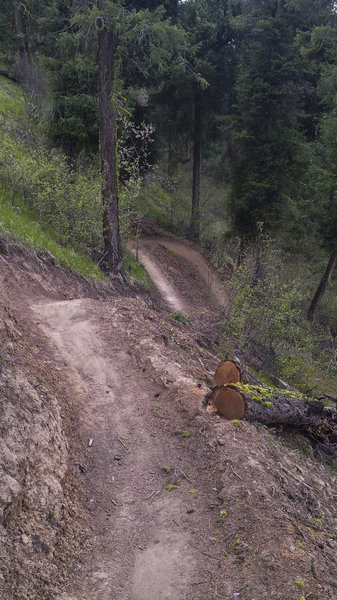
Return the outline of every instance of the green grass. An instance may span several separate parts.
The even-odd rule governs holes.
[[[142,214],[147,217],[156,219],[160,226],[166,229],[170,229],[171,225],[169,216],[165,209],[155,205],[152,202],[150,198],[144,198],[141,202],[139,207]]]
[[[124,258],[123,256],[124,263],[124,267],[127,278],[133,278],[139,282],[147,288],[152,292],[156,289],[150,277],[147,272],[141,264],[137,263],[132,253],[125,247],[123,250]]]
[[[101,270],[97,267],[86,253],[58,243],[56,233],[49,227],[38,222],[36,214],[31,210],[27,208],[17,195],[15,199],[15,206],[11,200],[15,195],[5,183],[0,184],[0,233],[8,240],[22,243],[25,247],[30,247],[37,251],[47,251],[51,253],[59,264],[66,268],[70,268],[86,278],[104,280],[104,276]],[[31,124],[26,109],[24,95],[20,87],[4,76],[0,76],[0,114],[16,123],[20,123],[23,130],[31,131]]]
[[[0,113],[6,114],[7,116],[14,117],[26,118],[27,116],[26,108],[25,107],[24,96],[20,87],[16,84],[4,76],[0,75]]]
[[[0,233],[7,239],[13,241],[22,243],[25,247],[30,247],[37,251],[49,251],[61,265],[72,269],[87,279],[93,278],[95,279],[104,280],[104,276],[102,272],[85,253],[58,244],[52,231],[46,227],[42,227],[36,220],[34,213],[26,207],[21,202],[16,202],[16,206],[12,206],[8,193],[5,189],[0,189]]]

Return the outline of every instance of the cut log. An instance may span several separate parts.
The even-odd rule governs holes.
[[[239,419],[243,419],[245,415],[247,406],[244,395],[237,389],[233,386],[218,386],[213,389],[210,399],[211,403],[216,407],[220,415],[229,420]]]
[[[227,418],[244,418],[250,421],[257,421],[267,425],[282,425],[294,428],[306,428],[312,426],[316,426],[326,420],[332,424],[337,424],[337,413],[333,411],[328,411],[322,402],[310,399],[298,392],[291,392],[273,388],[239,384],[216,386],[207,397],[216,407],[221,415],[222,406],[226,407],[232,404],[238,407],[237,411],[243,415],[234,417],[223,415]],[[224,408],[225,412],[230,409]]]
[[[220,415],[229,420],[238,419],[259,422],[268,426],[273,426],[300,431],[310,440],[317,457],[337,466],[337,411],[333,408],[324,406],[322,402],[307,397],[296,391],[289,391],[268,387],[239,384],[231,385],[216,386],[206,397],[211,405],[215,407]]]
[[[219,365],[217,368],[213,378],[212,387],[224,385],[237,383],[241,381],[241,371],[234,361],[224,360]]]

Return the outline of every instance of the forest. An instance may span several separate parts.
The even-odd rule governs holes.
[[[230,301],[218,325],[227,354],[246,353],[259,371],[271,372],[309,394],[335,397],[337,369],[337,282],[334,269],[337,258],[337,38],[335,2],[324,0],[136,0],[132,1],[88,0],[2,0],[0,11],[0,69],[2,86],[21,85],[28,116],[8,101],[9,94],[0,96],[0,143],[1,214],[13,207],[23,215],[28,211],[42,227],[51,228],[58,243],[84,253],[105,272],[119,273],[122,278],[138,272],[124,245],[129,237],[140,233],[143,218],[155,218],[163,228],[202,245],[226,281]]]

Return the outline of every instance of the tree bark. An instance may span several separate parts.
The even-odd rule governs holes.
[[[98,31],[98,57],[99,79],[99,105],[101,169],[103,182],[102,189],[103,207],[104,211],[103,220],[103,229],[105,249],[105,260],[108,266],[112,271],[124,274],[119,227],[119,191],[117,145],[116,107],[115,92],[116,78],[119,60],[117,54],[117,46],[118,42],[115,37],[114,32],[107,28],[103,18]],[[105,10],[106,0],[97,0],[97,5],[100,10]]]
[[[246,420],[253,421],[258,421],[266,425],[280,425],[289,426],[293,428],[306,428],[310,426],[315,426],[321,422],[324,410],[324,406],[321,402],[313,400],[304,400],[300,398],[296,399],[296,393],[291,393],[280,390],[273,389],[268,398],[268,393],[262,390],[261,399],[257,399],[258,393],[243,392],[247,403],[247,411],[245,416]]]
[[[22,12],[21,3],[19,0],[15,0],[14,4],[15,12],[15,21],[16,31],[19,41],[19,58],[18,63],[16,68],[16,72],[17,76],[20,81],[24,81],[27,76],[27,71],[29,70],[30,60],[27,38],[25,30]]]
[[[322,279],[317,289],[309,308],[307,316],[309,321],[313,324],[314,320],[316,311],[321,301],[327,287],[329,283],[331,275],[334,269],[337,259],[337,244],[332,253],[328,264]]]
[[[23,57],[25,55],[26,51],[25,37],[24,33],[23,20],[21,8],[21,3],[19,0],[15,0],[15,14],[16,32],[19,38],[19,49],[20,57]]]
[[[167,169],[168,177],[172,179],[176,177],[178,173],[178,164],[177,151],[174,146],[174,139],[173,135],[169,135],[168,154],[168,164]]]
[[[256,386],[250,387],[232,384],[215,386],[208,397],[212,404],[215,397],[221,395],[221,392],[233,392],[238,393],[244,398],[246,403],[245,420],[261,422],[266,425],[283,425],[298,428],[313,426],[322,423],[323,413],[325,419],[328,418],[325,413],[324,406],[321,402],[313,400],[306,400],[302,398],[299,393],[297,398],[295,392],[289,393],[289,392],[274,388],[260,388]],[[228,394],[229,399],[227,403],[230,403],[230,394]]]
[[[199,95],[196,93],[194,100],[194,138],[193,161],[193,174],[192,197],[191,217],[190,234],[191,239],[198,241],[200,237],[200,189],[201,167],[201,104]]]

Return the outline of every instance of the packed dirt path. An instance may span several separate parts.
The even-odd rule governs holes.
[[[198,504],[201,511],[206,501],[193,502],[188,490],[193,485],[186,474],[196,470],[185,449],[165,426],[168,417],[157,414],[155,399],[160,397],[163,388],[138,369],[136,373],[125,344],[102,324],[102,304],[86,298],[70,301],[46,303],[33,306],[39,325],[55,347],[59,359],[63,359],[81,407],[80,435],[87,448],[89,464],[86,482],[86,502],[92,517],[92,536],[95,542],[80,567],[74,582],[62,596],[62,600],[150,600],[191,598],[191,591],[204,568],[202,554],[193,546],[194,523],[193,514]],[[176,478],[184,479],[186,492],[179,496],[165,489],[165,481],[173,468]],[[109,323],[118,318],[117,311],[109,307]]]
[[[228,298],[223,283],[200,249],[188,241],[171,236],[159,236],[151,237],[147,236],[139,240],[138,245],[139,258],[166,302],[174,310],[183,310],[190,314],[195,305],[194,298],[183,298],[181,294],[182,289],[186,295],[186,284],[179,284],[177,277],[171,278],[169,273],[165,273],[165,266],[167,261],[159,249],[166,248],[171,254],[182,258],[189,268],[188,280],[191,278],[191,269],[194,270],[194,280],[198,281],[206,297],[206,304],[214,301],[219,307],[224,308],[228,306]],[[128,248],[136,255],[135,241],[128,241]]]
[[[163,299],[170,309],[171,308],[173,311],[178,310],[188,311],[188,307],[178,292],[171,283],[170,283],[154,260],[145,249],[141,248],[139,251],[139,259],[148,273],[152,281],[158,290]]]

